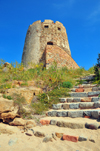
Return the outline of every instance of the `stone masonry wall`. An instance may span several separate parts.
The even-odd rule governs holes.
[[[41,43],[40,48],[42,55],[45,49],[48,44],[48,42],[51,42],[52,45],[56,45],[63,49],[70,55],[71,55],[71,54],[70,50],[67,36],[65,27],[64,27],[62,23],[58,22],[58,20],[55,24],[52,20],[46,20],[41,24],[42,26],[42,30],[40,38],[40,45]]]
[[[69,68],[75,69],[79,68],[79,67],[75,61],[73,60],[71,56],[64,51],[64,50],[57,46],[52,46],[48,45],[46,48],[46,68],[48,68],[52,65],[54,61],[58,64],[57,65],[58,68],[66,66]]]
[[[24,66],[28,67],[32,66],[28,63],[33,63],[37,64],[39,63],[40,55],[41,55],[40,50],[40,41],[41,29],[42,31],[41,26],[41,21],[38,21],[29,26],[26,36],[24,47],[23,51],[22,60],[22,64],[23,62]]]
[[[31,63],[39,64],[37,63],[42,62],[45,66],[45,50],[46,46],[52,44],[52,45],[56,45],[63,49],[70,55],[72,55],[71,54],[70,50],[67,36],[65,27],[64,27],[62,23],[58,22],[58,20],[55,24],[52,20],[45,20],[44,22],[38,21],[34,22],[33,24],[29,26],[26,36],[25,43],[23,51],[22,59],[22,63],[27,67],[32,67],[28,64]]]

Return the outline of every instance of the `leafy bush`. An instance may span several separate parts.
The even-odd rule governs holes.
[[[13,98],[11,96],[7,96],[7,99],[11,100]]]
[[[13,98],[11,96],[7,96],[4,94],[3,93],[3,98],[5,98],[11,100]]]
[[[66,83],[66,81],[62,83],[62,87],[65,88],[72,88],[72,86],[73,86],[71,82],[67,81]]]
[[[94,72],[96,76],[95,80],[96,78],[96,80],[100,80],[100,54],[98,54],[97,63],[94,67],[95,72]]]
[[[32,103],[31,105],[34,110],[35,114],[42,114],[42,113],[50,108],[52,108],[53,103],[54,104],[57,104],[59,102],[59,98],[61,97],[65,97],[69,96],[69,89],[65,88],[61,88],[59,89],[57,88],[53,90],[48,92],[49,93],[43,93],[39,95],[39,101],[35,103]]]

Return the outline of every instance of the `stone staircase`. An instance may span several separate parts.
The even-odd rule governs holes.
[[[86,117],[98,119],[99,118],[100,108],[100,102],[99,100],[100,98],[98,97],[100,93],[99,88],[100,90],[100,87],[97,87],[94,85],[82,85],[76,88],[74,88],[74,90],[75,92],[70,92],[70,96],[72,97],[64,98],[60,98],[60,102],[62,103],[57,104],[53,104],[52,108],[51,110],[47,112],[47,116],[52,117],[69,117],[73,118],[82,117]],[[87,86],[91,88],[91,92],[83,92],[87,90]],[[73,91],[73,89],[71,90]],[[98,91],[95,91],[96,90]]]
[[[100,116],[100,100],[99,96],[100,92],[100,87],[96,86],[98,85],[88,84],[81,84],[83,85],[76,86],[72,89],[70,93],[70,97],[64,98],[59,98],[60,102],[61,103],[55,104],[54,103],[51,110],[50,110],[46,113],[46,117],[41,119],[40,122],[43,125],[48,125],[61,127],[73,129],[84,129],[82,128],[89,129],[98,129],[100,126],[99,121],[98,123]],[[63,137],[63,139],[66,138],[65,140],[69,140],[65,137]],[[78,138],[76,142],[79,141]],[[64,136],[66,135],[63,132]],[[70,136],[71,135],[67,136],[70,137]],[[81,133],[80,136],[81,138]]]

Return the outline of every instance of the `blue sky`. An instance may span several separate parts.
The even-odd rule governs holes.
[[[11,63],[12,62],[18,61],[20,64],[22,55],[24,44],[26,33],[29,26],[31,24],[35,21],[40,20],[43,22],[46,19],[50,19],[54,21],[58,21],[62,22],[66,29],[68,36],[69,43],[72,56],[72,57],[80,67],[85,67],[83,68],[88,69],[97,63],[98,53],[100,53],[100,0],[95,0],[97,1],[91,0],[53,0],[49,1],[45,0],[12,0],[0,0],[0,59],[4,59],[6,61]]]

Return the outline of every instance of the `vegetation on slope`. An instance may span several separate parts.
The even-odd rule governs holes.
[[[52,104],[59,102],[59,97],[65,96],[63,97],[69,96],[68,92],[70,91],[70,88],[81,83],[82,81],[79,80],[80,77],[92,74],[94,73],[94,67],[90,68],[88,71],[83,68],[73,70],[66,67],[65,67],[58,69],[56,63],[53,65],[48,69],[43,68],[43,66],[42,64],[38,65],[33,65],[33,68],[31,69],[26,70],[23,66],[22,64],[18,64],[17,62],[11,64],[8,68],[9,69],[7,72],[3,72],[4,67],[3,65],[5,61],[1,60],[0,63],[0,92],[4,94],[5,94],[6,89],[9,89],[13,87],[12,82],[15,80],[19,81],[23,81],[23,84],[19,85],[22,86],[28,86],[28,81],[34,80],[36,84],[36,86],[41,88],[46,91],[38,96],[38,101],[34,103],[31,104],[31,107],[34,108],[34,113],[40,114],[52,107]]]

